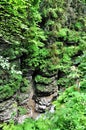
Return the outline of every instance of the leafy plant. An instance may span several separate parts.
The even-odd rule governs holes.
[[[22,78],[22,72],[15,69],[15,66],[11,66],[11,65],[8,60],[7,58],[3,58],[1,55],[0,60],[0,67],[3,69],[0,71],[0,75],[1,81],[0,82],[1,82],[0,86],[1,84],[0,89],[0,100],[3,101],[1,100],[6,99],[12,96],[13,96],[13,95],[20,87],[21,82]]]

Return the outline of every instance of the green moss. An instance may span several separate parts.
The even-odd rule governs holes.
[[[35,82],[38,83],[42,83],[40,84],[44,83],[42,84],[47,84],[47,85],[51,83],[53,80],[53,79],[41,76],[42,75],[37,75],[35,78]]]

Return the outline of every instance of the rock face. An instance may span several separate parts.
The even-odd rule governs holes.
[[[58,89],[57,85],[56,84],[56,76],[54,77],[49,78],[45,77],[40,77],[43,78],[38,81],[36,80],[36,76],[34,80],[30,74],[28,74],[29,76],[28,75],[28,79],[30,83],[29,86],[30,84],[30,86],[27,92],[21,93],[16,93],[13,97],[9,97],[11,98],[5,100],[0,103],[0,122],[6,122],[10,120],[11,119],[12,119],[20,123],[21,123],[25,120],[23,119],[30,117],[35,119],[42,113],[46,112],[46,110],[50,110],[51,108],[51,103],[53,100],[53,99],[57,97]],[[20,114],[19,107],[24,107],[22,108],[26,109],[26,113],[24,114]],[[34,88],[36,89],[33,89]]]
[[[45,111],[50,109],[51,105],[51,103],[53,100],[53,99],[57,97],[58,90],[57,81],[57,76],[55,71],[54,76],[52,76],[52,74],[48,77],[49,76],[45,76],[41,74],[42,75],[36,75],[35,78],[35,82],[34,80],[35,84],[35,95],[33,96],[33,100],[34,99],[36,103],[35,107],[35,111],[41,113],[45,112]]]
[[[35,69],[28,68],[26,73],[24,73],[25,79],[26,77],[29,82],[28,87],[27,86],[26,91],[22,92],[21,86],[17,89],[14,91],[15,88],[13,86],[11,87],[10,88],[8,84],[8,88],[10,89],[5,88],[7,89],[3,91],[3,84],[0,84],[1,85],[0,92],[1,96],[0,97],[0,122],[6,122],[10,120],[10,119],[14,119],[14,120],[19,122],[20,124],[25,118],[29,117],[33,118],[37,118],[40,114],[45,112],[46,110],[50,110],[51,108],[51,103],[53,100],[53,99],[57,97],[58,90],[57,81],[57,74],[58,72],[56,68],[54,69],[53,70],[54,66],[52,68],[53,63],[51,61],[51,64],[47,64],[42,70],[40,66],[38,69],[39,70],[35,72]],[[9,52],[9,48],[10,50],[11,43],[10,43],[1,37],[0,38],[0,44],[1,42],[0,51],[1,49],[0,54],[1,55],[4,57],[6,57]],[[11,63],[16,65],[16,67],[20,69],[22,65],[22,61],[21,56],[17,56],[13,58],[15,59],[10,59],[10,61]],[[26,113],[21,114],[20,109],[22,106],[25,110],[26,108]],[[10,80],[6,77],[4,80],[4,74],[3,77],[1,71],[2,72],[4,70],[0,70],[0,75],[3,79],[3,81],[7,79]],[[4,49],[5,51],[7,53],[4,53]],[[24,64],[23,62],[23,66],[24,68]],[[6,81],[5,85],[7,83]],[[8,93],[9,90],[9,95]],[[9,56],[8,54],[8,58]],[[7,92],[7,96],[6,94]],[[14,83],[15,85],[15,82]]]
[[[48,85],[40,84],[36,84],[36,91],[37,95],[42,96],[43,95],[47,95],[45,96],[50,95],[54,92],[54,91],[58,89],[58,87],[56,85],[56,81],[54,81],[54,82]]]
[[[13,99],[15,98],[12,98],[6,101],[2,101],[4,102],[0,103],[0,119],[1,123],[2,121],[6,122],[10,120],[8,119],[12,119],[16,118],[17,114],[17,108],[18,110],[17,106],[17,102]]]
[[[51,107],[51,103],[53,100],[53,99],[57,97],[57,92],[55,92],[49,96],[39,97],[35,98],[36,105],[35,109],[36,111],[41,113],[47,111],[45,110],[49,110]]]
[[[56,91],[58,90],[56,78],[58,77],[56,75],[51,77],[46,77],[39,75],[38,74],[35,78],[35,91],[38,96],[40,96],[44,95],[42,96],[46,95],[46,96],[50,95]]]
[[[11,98],[2,102],[0,102],[0,122],[7,122],[11,119],[15,120],[13,121],[24,120],[20,118],[28,117],[30,116],[26,116],[25,114],[25,116],[21,114],[21,111],[19,110],[27,109],[25,107],[27,104],[30,93],[28,91],[28,94],[24,93],[20,93],[20,95],[18,95],[18,99],[16,99],[16,95],[13,95],[15,96]],[[25,117],[22,117],[23,116]]]
[[[28,117],[30,116],[23,114],[25,113],[20,111],[24,111],[24,108],[26,112],[27,111],[25,106],[27,105],[28,100],[30,96],[30,94],[32,90],[32,78],[30,77],[28,77],[29,83],[27,90],[28,91],[22,92],[17,91],[19,92],[17,92],[11,97],[7,99],[5,99],[1,102],[0,103],[0,122],[7,122],[11,119],[13,119],[15,121],[19,122],[19,123],[23,121],[23,120]]]

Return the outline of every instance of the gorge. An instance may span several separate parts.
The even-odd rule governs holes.
[[[64,102],[65,104],[67,100],[74,104],[75,99],[68,100],[76,95],[81,96],[75,93],[80,92],[86,91],[86,16],[86,4],[85,0],[29,0],[31,1],[23,0],[1,0],[0,3],[0,124],[7,122],[7,123],[11,120],[16,123],[21,123],[27,118],[35,119],[35,120],[39,118],[41,114],[51,111],[49,112],[54,113],[54,106],[52,102],[58,98],[67,88],[70,88],[70,95],[69,93],[69,89],[66,93],[67,99],[64,94],[60,104],[62,103],[61,110],[65,107]],[[75,129],[75,126],[69,130],[79,130],[79,129]],[[58,103],[57,102],[58,110],[56,107],[55,109],[60,111]],[[65,126],[60,129],[57,130],[63,130],[66,126]],[[37,127],[36,125],[36,129],[39,130]],[[71,110],[71,105],[69,105]],[[64,119],[62,116],[61,120],[63,119]],[[66,130],[70,127],[68,126]],[[84,130],[85,129],[80,129],[80,130]],[[74,91],[73,95],[72,91]],[[50,120],[55,118],[51,118]],[[46,129],[41,129],[42,130]]]

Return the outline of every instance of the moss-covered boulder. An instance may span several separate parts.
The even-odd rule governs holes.
[[[55,80],[53,83],[52,81],[52,83],[48,85],[42,84],[36,84],[35,89],[37,95],[42,96],[46,95],[50,95],[57,90],[58,90],[58,87]]]
[[[46,77],[44,77],[40,75],[37,75],[35,78],[35,82],[40,84],[44,84],[47,85],[52,83],[55,79],[55,77],[50,77],[52,78]]]

